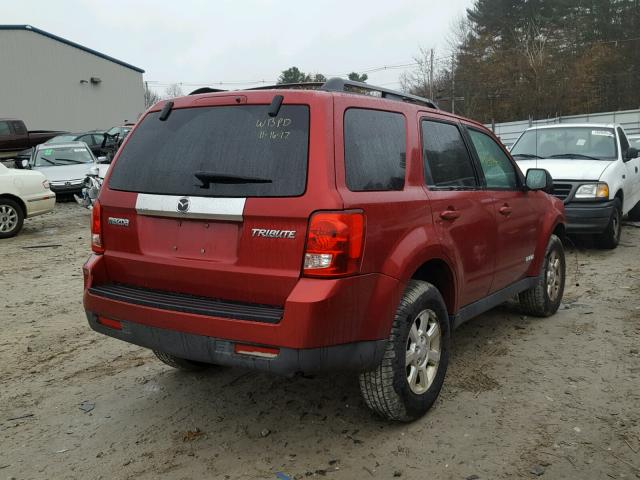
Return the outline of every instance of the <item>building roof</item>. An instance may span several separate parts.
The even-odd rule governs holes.
[[[144,70],[132,65],[79,44],[58,36],[29,25],[0,25],[0,30],[22,30],[34,32],[70,46],[84,51],[104,59],[141,73],[144,73]]]

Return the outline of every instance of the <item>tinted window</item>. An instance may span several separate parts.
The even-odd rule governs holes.
[[[486,181],[487,188],[508,189],[516,189],[518,185],[515,169],[513,165],[507,156],[497,143],[489,136],[483,133],[473,130],[469,130],[470,136],[479,158],[481,167]]]
[[[403,114],[362,109],[348,109],[344,117],[344,138],[346,179],[348,188],[353,191],[386,190],[402,190],[404,186],[406,161],[406,142],[405,123]]]
[[[177,195],[238,197],[255,196],[296,196],[304,193],[306,181],[309,121],[308,106],[283,105],[277,117],[268,117],[268,105],[241,105],[179,109],[173,110],[166,121],[159,121],[159,111],[147,115],[124,148],[114,167],[109,185],[112,189],[146,193]]]
[[[469,155],[458,127],[454,125],[432,121],[422,121],[422,130],[423,155],[426,184],[430,186],[443,187],[472,187],[477,186],[477,182],[471,159]]]
[[[19,121],[13,121],[12,124],[15,133],[19,135],[24,135],[28,132],[27,131],[23,123]]]
[[[623,153],[624,154],[628,149],[630,145],[624,132],[619,126],[617,129],[620,139],[621,149]]]
[[[81,136],[78,140],[84,142],[88,145],[90,146],[94,144],[92,135],[83,135],[85,136]]]
[[[11,133],[9,126],[9,123],[7,122],[0,121],[0,135],[10,135]]]

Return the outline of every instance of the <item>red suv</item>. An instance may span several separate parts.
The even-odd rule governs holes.
[[[499,141],[482,125],[441,111],[429,100],[338,78],[323,83],[228,92],[207,91],[157,104],[147,112],[127,138],[108,174],[92,215],[92,255],[85,265],[84,304],[91,327],[101,333],[152,349],[163,362],[188,371],[212,365],[234,365],[283,374],[347,369],[358,371],[365,403],[384,418],[406,421],[419,417],[433,404],[443,384],[449,356],[451,330],[463,322],[517,295],[525,312],[546,317],[556,312],[563,294],[565,266],[561,237],[565,228],[562,202],[544,192],[552,186],[546,170],[529,169],[526,180]]]

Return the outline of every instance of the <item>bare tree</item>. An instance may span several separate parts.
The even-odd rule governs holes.
[[[176,83],[173,83],[166,88],[164,98],[172,98],[179,97],[184,95],[183,91],[180,85]]]
[[[160,100],[161,100],[161,98],[159,94],[149,88],[147,82],[145,82],[144,87],[144,96],[145,108],[149,108]]]
[[[400,77],[401,89],[406,92],[423,96],[432,96],[434,89],[436,76],[436,66],[434,60],[434,50],[420,47],[418,54],[414,58],[416,65],[412,71],[403,72]]]

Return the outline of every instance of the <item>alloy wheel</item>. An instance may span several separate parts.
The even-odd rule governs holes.
[[[3,204],[5,205],[0,205],[0,233],[8,233],[13,231],[17,227],[18,221],[18,212],[10,205]]]
[[[438,370],[441,352],[441,329],[434,312],[430,310],[424,310],[417,315],[413,321],[408,335],[405,361],[407,380],[412,392],[419,395],[427,391],[432,384]]]
[[[546,275],[546,284],[547,294],[550,300],[554,303],[557,298],[562,284],[562,280],[561,259],[557,252],[554,250],[549,254]]]

